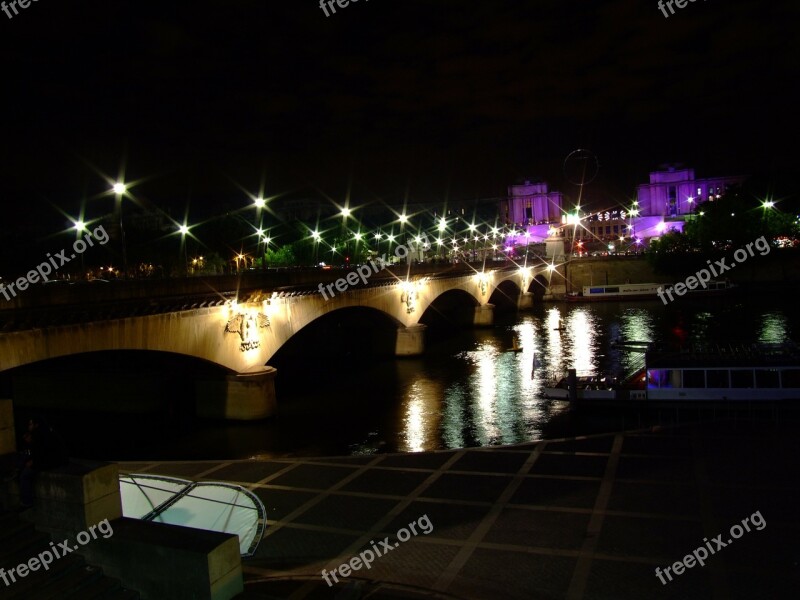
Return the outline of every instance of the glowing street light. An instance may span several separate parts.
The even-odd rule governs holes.
[[[265,207],[266,205],[266,200],[262,197],[260,196],[254,199],[254,204],[257,208],[261,209]]]
[[[341,216],[344,218],[346,218],[350,216],[351,215],[351,211],[349,208],[345,207],[341,209]]]
[[[77,232],[81,233],[87,230],[87,226],[85,222],[81,220],[76,220],[78,221],[73,221],[73,227]]]
[[[767,201],[763,202],[763,207],[767,209],[770,209],[774,207],[774,202],[772,201]]]
[[[190,229],[186,224],[184,224],[179,226],[178,231],[181,235],[183,237],[184,237],[189,233]]]
[[[439,231],[445,231],[447,227],[447,221],[443,216],[440,220],[439,225],[438,227]]]
[[[399,221],[404,224],[408,222],[408,218],[406,214],[405,213],[401,213],[403,214],[399,215]]]
[[[127,186],[122,182],[117,182],[112,185],[112,190],[117,197],[117,202],[119,206],[119,226],[122,249],[123,269],[123,278],[127,278],[128,269],[127,268],[127,258],[126,243],[123,223],[122,196],[127,192]]]

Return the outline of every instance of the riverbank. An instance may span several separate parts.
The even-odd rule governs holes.
[[[566,283],[566,291],[580,291],[584,286],[601,285],[652,283],[672,283],[683,280],[694,273],[712,257],[698,254],[689,258],[683,257],[662,261],[664,269],[658,269],[644,256],[619,256],[574,258],[563,266]],[[785,286],[789,289],[800,286],[800,253],[793,250],[774,249],[769,255],[763,257],[757,256],[746,262],[737,264],[735,269],[728,270],[725,275],[729,280],[746,289],[751,289],[766,286],[773,288]]]

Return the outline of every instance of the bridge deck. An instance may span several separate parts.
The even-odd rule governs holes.
[[[222,305],[230,299],[244,301],[255,292],[274,292],[281,296],[299,296],[319,294],[318,285],[333,282],[356,270],[351,269],[290,269],[274,271],[253,271],[236,276],[198,277],[181,279],[141,280],[77,283],[56,282],[32,288],[11,302],[0,301],[0,333],[174,312]],[[370,277],[366,286],[360,282],[351,289],[358,289],[387,286],[407,277],[441,279],[470,275],[483,268],[483,264],[472,265],[461,263],[456,265],[445,265],[434,268],[428,265],[390,267]],[[485,266],[494,270],[514,268],[500,262]]]

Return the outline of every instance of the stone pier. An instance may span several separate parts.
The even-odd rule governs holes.
[[[428,326],[418,324],[408,327],[398,328],[397,333],[395,355],[399,357],[416,356],[422,355],[425,349],[424,333]]]
[[[246,372],[228,375],[224,382],[199,382],[197,388],[197,415],[204,418],[214,418],[245,421],[262,419],[273,415],[277,406],[277,402],[274,381],[278,370],[268,366],[254,368]]]
[[[522,310],[531,309],[533,306],[533,294],[530,292],[522,292],[519,297],[518,305],[518,309]]]
[[[475,310],[473,325],[477,327],[491,327],[494,323],[494,305],[490,304],[486,304],[474,308]]]

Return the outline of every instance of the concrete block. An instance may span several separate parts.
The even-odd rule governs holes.
[[[102,567],[105,573],[122,581],[125,586],[140,592],[144,600],[228,600],[243,592],[243,580],[238,537],[233,535],[124,518],[112,521],[113,535],[106,539],[97,539],[80,549],[89,563]]]
[[[54,533],[77,533],[105,519],[111,520],[121,517],[122,511],[120,494],[118,465],[91,461],[70,461],[69,465],[38,473],[34,485],[34,508],[29,518],[42,530]]]

